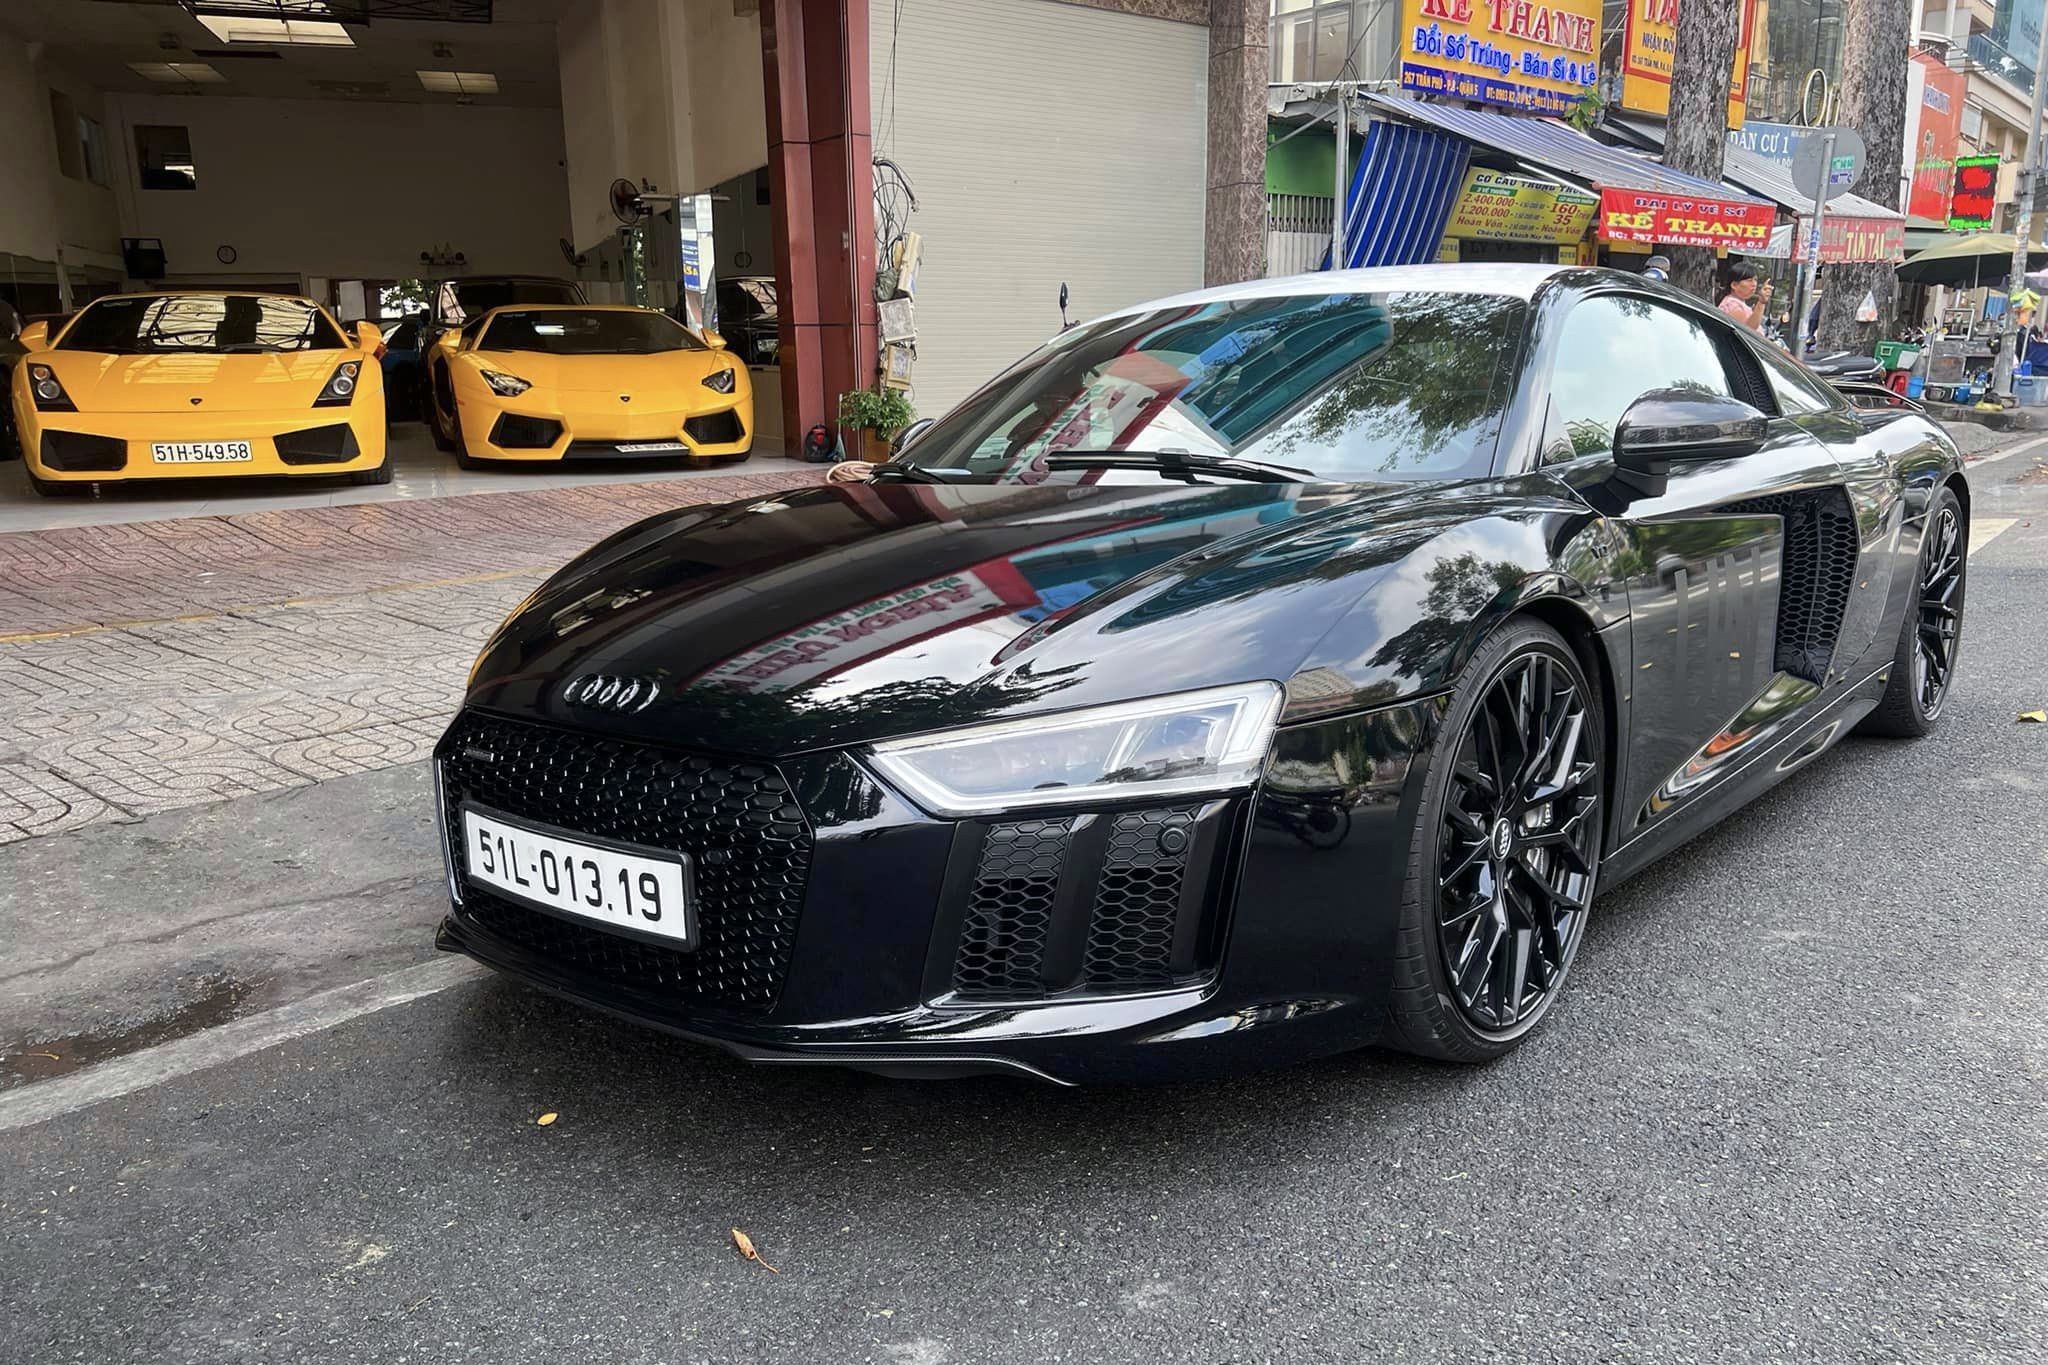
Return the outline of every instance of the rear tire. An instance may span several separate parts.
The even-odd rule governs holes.
[[[1605,702],[1564,637],[1543,622],[1520,617],[1485,642],[1460,676],[1425,774],[1399,914],[1388,1044],[1427,1057],[1470,1063],[1488,1062],[1510,1051],[1543,1020],[1562,987],[1589,914],[1602,852]]]
[[[1918,738],[1931,732],[1941,717],[1954,676],[1967,587],[1967,535],[1960,502],[1952,488],[1942,487],[1929,506],[1921,550],[1917,560],[1915,591],[1906,608],[1886,689],[1876,708],[1857,725],[1856,733],[1883,737]]]

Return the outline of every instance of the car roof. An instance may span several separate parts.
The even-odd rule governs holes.
[[[320,307],[318,303],[308,296],[280,291],[236,289],[200,288],[181,288],[122,292],[98,296],[79,305],[80,310],[90,304],[107,300],[190,297],[242,297],[286,299]]]
[[[545,312],[549,311],[598,312],[620,313],[669,317],[667,313],[657,309],[634,305],[599,303],[512,303],[495,306],[480,316],[489,317],[508,312]]]
[[[1437,263],[1325,271],[1223,285],[1137,304],[1101,315],[1108,318],[1123,317],[1156,310],[1252,299],[1405,291],[1492,294],[1531,299],[1551,280],[1568,273],[1581,276],[1610,273],[1618,279],[1642,283],[1641,277],[1619,272],[1594,272],[1578,266],[1507,263]]]

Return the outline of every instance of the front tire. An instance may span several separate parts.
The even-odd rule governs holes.
[[[1952,490],[1943,486],[1930,505],[1916,570],[1915,594],[1907,606],[1887,686],[1877,706],[1856,726],[1859,733],[1887,737],[1917,738],[1932,732],[1945,706],[1957,658],[1967,585],[1967,539],[1960,501]]]
[[[392,481],[393,473],[389,454],[376,468],[351,472],[348,477],[352,485],[387,485]]]
[[[424,397],[426,408],[427,423],[436,448],[444,452],[455,451],[459,439],[459,419],[451,414],[450,420],[454,425],[454,435],[444,429],[443,420],[442,387],[453,382],[444,372],[439,378],[430,378]]]
[[[1426,773],[1400,910],[1389,1043],[1424,1056],[1470,1063],[1489,1061],[1508,1052],[1539,1024],[1556,998],[1582,938],[1602,855],[1605,701],[1562,636],[1542,622],[1524,618],[1511,623],[1483,645],[1461,675]]]

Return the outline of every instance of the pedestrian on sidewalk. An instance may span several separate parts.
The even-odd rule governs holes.
[[[1754,330],[1760,330],[1772,292],[1772,284],[1760,281],[1756,268],[1743,261],[1734,265],[1731,270],[1726,292],[1719,305],[1720,310]]]

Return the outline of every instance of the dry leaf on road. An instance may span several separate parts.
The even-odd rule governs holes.
[[[2048,723],[2048,710],[2037,709],[2019,713],[2018,718],[2019,722]]]
[[[761,1257],[751,1239],[740,1229],[734,1226],[731,1230],[732,1241],[742,1259],[756,1263],[773,1273],[779,1273],[776,1267],[769,1264]]]
[[[549,1111],[542,1114],[537,1118],[536,1123],[539,1126],[549,1126],[556,1122],[558,1117],[558,1113],[554,1111]]]

